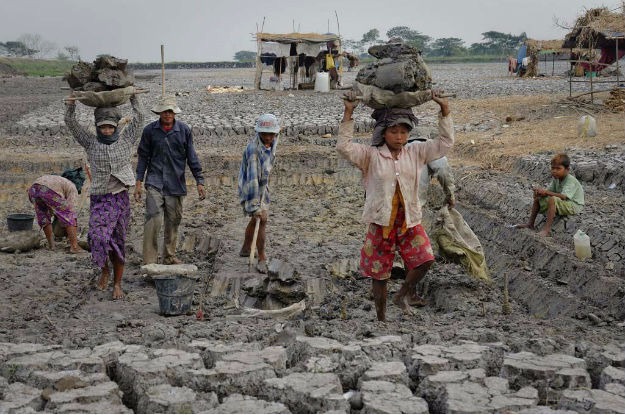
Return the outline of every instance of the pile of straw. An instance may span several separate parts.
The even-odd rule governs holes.
[[[581,16],[577,19],[574,27],[570,33],[566,35],[564,44],[568,47],[573,46],[571,42],[575,42],[574,47],[581,48],[596,48],[600,45],[597,44],[603,34],[613,32],[625,32],[625,18],[622,13],[615,13],[604,7],[587,10],[585,14]]]
[[[616,87],[610,91],[610,96],[604,101],[604,105],[613,112],[621,112],[625,111],[625,89]]]

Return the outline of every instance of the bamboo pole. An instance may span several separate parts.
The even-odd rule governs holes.
[[[165,81],[164,62],[164,45],[161,44],[161,64],[162,74],[161,72],[162,80],[162,98],[166,97],[165,96]]]

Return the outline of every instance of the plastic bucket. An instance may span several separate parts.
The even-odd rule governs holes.
[[[32,230],[33,226],[34,216],[33,214],[25,213],[16,213],[14,214],[9,214],[7,217],[7,222],[8,230],[12,232],[15,231],[21,231]]]
[[[317,72],[316,74],[315,81],[314,90],[318,92],[329,92],[330,90],[330,80],[329,73],[327,72]]]
[[[159,302],[160,314],[168,316],[185,314],[190,311],[193,295],[195,283],[195,278],[182,275],[157,275],[153,277]]]

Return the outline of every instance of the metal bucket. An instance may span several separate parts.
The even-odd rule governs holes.
[[[16,213],[7,215],[7,222],[8,230],[12,232],[15,231],[23,231],[32,230],[33,226],[34,216],[33,214],[25,213]]]
[[[154,281],[159,302],[160,311],[162,315],[168,316],[185,314],[190,311],[192,302],[195,283],[195,278],[183,275],[156,275],[152,277]]]

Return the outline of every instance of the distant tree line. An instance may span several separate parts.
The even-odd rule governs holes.
[[[23,57],[35,59],[43,59],[52,57],[56,51],[56,60],[73,61],[80,61],[79,48],[75,46],[69,46],[59,49],[55,43],[45,40],[40,34],[24,34],[12,41],[0,42],[0,55],[11,57]]]
[[[495,31],[481,33],[483,41],[466,46],[464,41],[454,37],[434,39],[406,26],[396,26],[386,31],[387,40],[381,39],[379,30],[374,28],[363,34],[361,40],[343,39],[343,48],[363,58],[369,57],[367,51],[369,47],[378,44],[384,43],[391,39],[400,40],[420,50],[425,57],[449,57],[479,55],[490,55],[497,57],[508,55],[515,55],[519,46],[528,38],[525,32],[518,35],[508,34]],[[251,61],[255,59],[256,53],[251,51],[237,51],[234,56],[234,60],[241,62]]]

